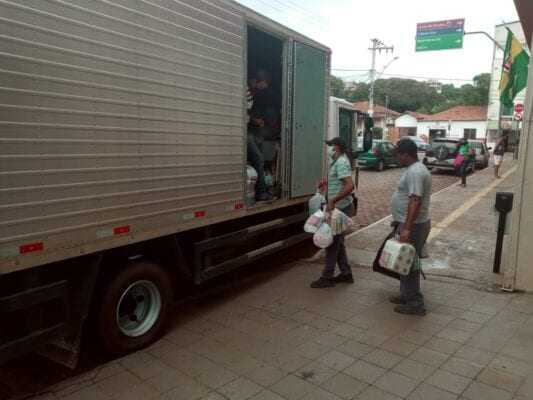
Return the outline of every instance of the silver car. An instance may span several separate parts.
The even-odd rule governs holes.
[[[488,165],[490,156],[489,151],[492,147],[487,147],[484,141],[478,140],[468,140],[469,144],[471,144],[474,149],[476,154],[475,159],[475,168],[480,169],[485,169]]]
[[[457,154],[459,138],[435,138],[426,152],[423,162],[428,169],[451,170],[455,171],[455,158]],[[469,163],[467,170],[473,170],[473,163]]]
[[[406,139],[412,140],[417,146],[418,151],[425,151],[429,148],[429,144],[426,142],[421,138],[417,136],[406,135],[399,138],[398,141]]]

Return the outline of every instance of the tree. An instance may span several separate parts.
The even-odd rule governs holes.
[[[476,87],[470,84],[466,84],[461,86],[459,90],[459,96],[457,100],[457,104],[462,105],[478,105],[481,103],[481,99],[480,94]]]
[[[479,94],[480,105],[488,105],[491,76],[489,73],[484,73],[477,75],[473,78],[474,84]]]
[[[412,79],[391,78],[389,79],[378,79],[375,83],[375,103],[384,104],[388,95],[388,108],[392,109],[399,112],[410,111],[418,111],[423,107],[429,111],[438,102],[439,96],[435,89],[431,87],[426,83],[417,81]]]
[[[481,73],[473,77],[474,84],[466,84],[458,88],[451,84],[442,84],[440,93],[426,83],[410,79],[395,78],[385,79],[379,79],[374,82],[374,103],[383,105],[387,104],[389,108],[399,112],[410,111],[415,111],[432,114],[443,111],[458,105],[487,105],[491,77],[489,73]],[[349,86],[354,88],[346,89],[345,81],[332,75],[331,80],[331,95],[344,98],[350,101],[368,101],[370,87],[369,83],[362,82]]]
[[[345,89],[345,85],[344,81],[340,78],[331,75],[330,82],[330,95],[332,96],[339,97],[343,97]]]

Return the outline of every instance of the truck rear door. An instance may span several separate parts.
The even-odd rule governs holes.
[[[322,177],[322,168],[324,164],[324,144],[326,128],[326,117],[328,93],[327,82],[329,72],[328,53],[294,41],[293,61],[292,126],[290,196],[295,197],[314,193],[316,180]]]

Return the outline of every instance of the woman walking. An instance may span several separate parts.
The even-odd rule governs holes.
[[[458,171],[461,178],[461,182],[458,186],[466,187],[466,179],[467,169],[470,162],[474,159],[475,155],[475,151],[473,147],[469,144],[467,138],[461,138],[458,143],[458,157],[462,156],[462,160],[458,166]]]

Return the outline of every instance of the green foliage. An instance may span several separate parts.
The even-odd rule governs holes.
[[[340,78],[331,75],[330,80],[330,95],[336,97],[342,98],[345,90],[345,85],[344,81]]]
[[[442,84],[440,93],[426,82],[421,82],[411,79],[393,78],[376,80],[374,84],[374,100],[376,104],[380,104],[398,112],[411,111],[434,114],[459,105],[487,105],[490,85],[490,73],[482,73],[473,78],[474,84],[465,84],[458,88],[451,84]],[[331,94],[352,101],[368,101],[370,84],[365,82],[353,83],[347,90],[345,82],[341,78],[331,76]]]

